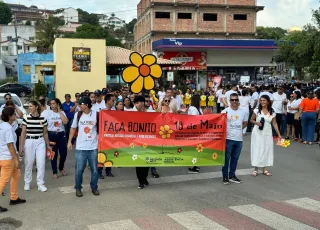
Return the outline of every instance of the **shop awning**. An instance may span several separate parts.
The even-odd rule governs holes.
[[[131,65],[129,58],[130,54],[135,51],[133,51],[119,47],[113,46],[107,46],[106,48],[106,52],[107,66],[113,65],[116,66],[116,65],[119,66],[119,65],[124,66]],[[158,58],[158,64],[162,66],[179,66],[182,64],[181,63],[168,60],[160,58]]]

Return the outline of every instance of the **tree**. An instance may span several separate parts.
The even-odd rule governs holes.
[[[256,29],[258,35],[257,38],[260,39],[270,39],[279,40],[285,37],[287,31],[279,27],[266,27],[258,26]]]
[[[99,25],[99,20],[97,15],[95,14],[89,14],[88,12],[78,8],[77,10],[79,15],[79,22],[82,23],[87,23],[93,25]]]
[[[0,24],[7,24],[11,22],[12,20],[12,14],[11,10],[8,5],[2,2],[0,2]]]
[[[31,26],[31,21],[27,20],[25,24],[25,25],[30,26]]]
[[[133,20],[126,25],[128,32],[129,32],[133,33],[134,31],[134,27],[137,21],[137,20],[135,17]]]
[[[105,39],[106,41],[106,45],[111,46],[122,46],[121,42],[109,33],[107,29],[100,26],[96,26],[88,24],[86,24],[77,28],[77,32],[74,34],[70,34],[64,37],[75,38],[94,39]]]
[[[64,25],[64,21],[58,18],[50,16],[48,20],[44,20],[37,22],[36,26],[37,34],[37,39],[40,41],[38,42],[40,47],[48,49],[52,49],[56,37],[60,36],[59,27],[62,25]]]

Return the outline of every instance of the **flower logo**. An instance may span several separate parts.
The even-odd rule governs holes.
[[[212,159],[215,160],[218,158],[218,154],[217,153],[213,153],[212,155]]]
[[[57,121],[54,122],[54,127],[59,127],[60,125],[61,124]]]
[[[282,143],[282,147],[286,148],[290,146],[290,140],[286,140]]]
[[[133,144],[132,142],[130,145],[130,148],[134,148],[135,146],[134,142]]]
[[[115,157],[118,157],[119,156],[119,152],[117,151],[115,151],[114,154]]]
[[[145,143],[143,144],[143,148],[147,148],[148,145]]]
[[[196,164],[197,162],[197,158],[193,158],[192,161],[193,164]]]
[[[88,126],[84,128],[84,132],[85,134],[89,134],[91,130]]]
[[[132,157],[133,162],[134,161],[137,160],[138,156],[139,155],[134,154]]]
[[[106,155],[102,152],[99,152],[98,155],[98,163],[104,164],[107,160],[107,159]]]
[[[179,154],[182,152],[182,148],[178,148],[177,151]]]
[[[196,149],[199,153],[202,152],[203,152],[204,146],[203,148],[202,144],[198,144],[196,148]]]
[[[162,139],[168,139],[170,138],[172,133],[174,132],[171,130],[169,125],[163,125],[165,126],[161,126],[160,129],[159,134],[161,135]]]
[[[131,91],[134,93],[140,93],[143,89],[150,90],[154,88],[154,79],[159,79],[162,75],[162,71],[161,66],[157,64],[157,60],[155,56],[149,54],[142,57],[139,53],[133,52],[130,56],[130,60],[133,65],[128,67],[123,71],[122,76],[123,80],[127,83],[131,83]]]

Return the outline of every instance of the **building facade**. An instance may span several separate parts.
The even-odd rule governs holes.
[[[79,21],[79,14],[77,10],[71,7],[63,9],[59,10],[62,12],[54,14],[54,16],[59,18],[65,21],[66,25],[69,22],[74,23],[78,23]]]
[[[113,27],[114,29],[115,30],[123,28],[125,25],[125,21],[124,21],[117,17],[113,16],[112,15],[109,19],[108,17],[108,25]]]
[[[165,38],[178,38],[233,39],[254,39],[256,34],[256,21],[257,13],[265,7],[256,5],[256,0],[186,0],[182,1],[174,0],[141,0],[137,7],[138,20],[135,26],[134,34],[135,36],[135,50],[144,53],[151,53],[152,42]]]

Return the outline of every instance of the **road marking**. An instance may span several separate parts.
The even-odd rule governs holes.
[[[266,225],[275,229],[288,230],[312,230],[317,228],[314,228],[299,222],[286,217],[258,206],[253,204],[250,205],[246,205],[236,206],[230,207],[231,209],[251,218]]]
[[[179,182],[193,181],[198,180],[222,178],[221,171],[218,172],[201,173],[197,174],[191,174],[172,176],[156,178],[148,178],[148,182],[149,181],[151,185],[163,184]],[[138,181],[136,180],[127,180],[129,181],[107,182],[102,184],[101,182],[99,185],[99,189],[103,190],[104,189],[111,189],[118,188],[133,187],[138,185]],[[74,187],[72,186],[68,186],[64,187],[59,187],[58,189],[64,194],[74,193],[75,191]],[[250,169],[241,169],[237,170],[237,176],[250,175],[252,172],[252,168],[248,168]],[[84,191],[88,191],[90,190],[90,186],[88,185],[84,185],[82,190]]]
[[[213,229],[217,230],[221,229],[222,230],[226,230],[228,229],[224,227],[206,217],[195,211],[189,211],[191,212],[176,213],[167,215],[184,227],[191,230],[206,230]]]
[[[133,221],[129,220],[123,220],[121,221],[116,221],[104,223],[98,224],[88,225],[89,230],[102,230],[100,229],[107,230],[120,230],[118,229],[125,230],[141,230]]]
[[[308,198],[301,198],[299,199],[287,200],[286,202],[293,205],[297,206],[301,208],[316,212],[320,213],[320,201],[315,200]]]

